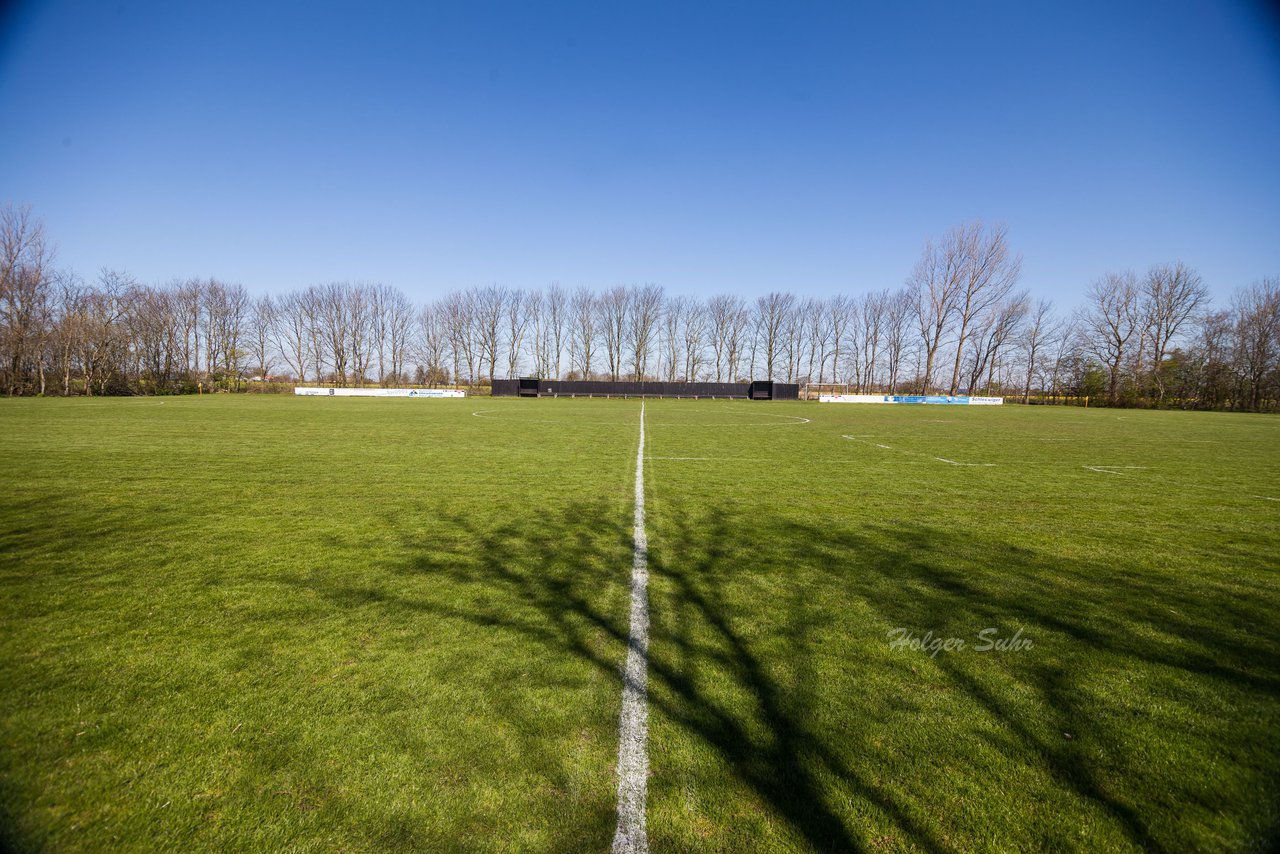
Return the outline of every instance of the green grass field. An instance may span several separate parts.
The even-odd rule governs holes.
[[[626,649],[638,401],[400,400],[225,396],[219,398],[0,400],[0,846],[21,850],[607,850],[614,831],[620,666]],[[1107,410],[651,401],[645,404],[651,631],[648,828],[653,851],[719,850],[1268,850],[1280,821],[1280,422],[1266,416]],[[893,632],[967,642],[950,652],[894,648]],[[979,650],[980,633],[1032,641],[1031,648]]]

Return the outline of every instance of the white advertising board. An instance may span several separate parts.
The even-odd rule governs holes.
[[[882,395],[860,394],[823,394],[819,396],[819,402],[828,403],[891,403],[892,401],[888,396]]]
[[[464,391],[448,389],[339,388],[295,387],[294,394],[305,396],[352,397],[397,397],[420,398],[462,398],[466,396]]]
[[[828,394],[819,396],[819,403],[849,403],[951,405],[1003,405],[1003,397],[980,397],[933,395],[881,395],[859,394]]]

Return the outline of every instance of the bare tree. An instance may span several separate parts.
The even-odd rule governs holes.
[[[565,292],[556,281],[549,287],[544,298],[544,306],[546,313],[546,338],[548,345],[547,370],[553,378],[558,379],[562,376],[562,360],[568,333],[569,317],[569,301]]]
[[[1259,410],[1267,393],[1268,379],[1277,380],[1280,372],[1280,278],[1268,278],[1240,290],[1233,296],[1232,305],[1236,318],[1235,342],[1234,347],[1237,371],[1244,384],[1243,396],[1249,409]]]
[[[794,296],[789,293],[772,292],[757,299],[755,321],[756,337],[764,363],[765,377],[769,379],[776,379],[775,369],[780,355],[782,355],[787,329],[795,302]]]
[[[249,327],[257,369],[264,384],[269,380],[273,366],[275,351],[275,331],[278,311],[275,301],[267,294],[253,301],[249,322]]]
[[[378,299],[382,338],[379,347],[379,380],[383,385],[399,384],[405,380],[407,361],[412,348],[413,326],[415,311],[413,303],[401,290],[391,286],[381,286],[379,290]],[[388,370],[384,372],[382,359],[385,355]]]
[[[782,335],[786,383],[801,381],[800,373],[802,360],[807,349],[807,339],[809,328],[805,321],[806,315],[814,310],[814,301],[793,299],[783,323],[783,335]]]
[[[97,384],[97,394],[106,394],[124,380],[121,374],[127,343],[123,328],[124,295],[136,282],[127,274],[104,269],[100,273],[96,288],[89,292],[81,304],[80,363],[84,378],[85,395],[92,395]]]
[[[538,314],[536,320],[536,359],[539,367],[537,376],[559,379],[560,374],[558,364],[561,359],[559,350],[563,343],[567,313],[563,291],[554,286],[546,292],[538,294]],[[552,291],[557,291],[557,297],[560,301],[560,305],[553,305]]]
[[[378,286],[360,282],[347,288],[349,335],[351,358],[352,383],[357,387],[362,387],[367,383],[369,368],[374,360],[375,338],[375,294]]]
[[[1210,300],[1208,291],[1199,275],[1180,262],[1153,266],[1143,282],[1143,296],[1145,300],[1146,316],[1152,347],[1153,369],[1157,370],[1167,354],[1170,343],[1189,319]]]
[[[521,353],[527,328],[531,320],[536,325],[533,345],[535,358],[534,371],[536,376],[542,376],[544,368],[540,357],[542,352],[538,347],[542,321],[542,295],[537,292],[527,293],[519,289],[506,292],[505,309],[507,328],[507,353],[508,359],[507,378],[514,378],[518,376]]]
[[[845,377],[845,382],[852,384],[855,389],[859,391],[863,390],[861,386],[863,349],[862,336],[862,300],[854,297],[849,308],[848,329],[846,336],[844,361],[840,366]]]
[[[377,381],[381,386],[393,385],[400,382],[404,365],[406,345],[414,314],[412,305],[400,290],[388,284],[379,284],[372,286],[369,294],[370,304],[371,360],[377,360]]]
[[[706,319],[705,310],[701,303],[693,298],[681,296],[666,300],[662,326],[662,364],[660,372],[669,381],[694,381],[701,367]]]
[[[985,373],[985,387],[990,392],[1000,361],[1000,357],[1009,343],[1013,340],[1025,319],[1029,309],[1029,297],[1025,291],[1009,297],[1002,303],[994,307],[981,319],[973,337],[974,348],[969,362],[970,366],[967,387],[970,395],[978,388]]]
[[[832,382],[839,382],[839,374],[842,351],[847,341],[849,326],[856,310],[856,304],[846,295],[838,295],[826,301],[825,306],[827,321],[831,336],[831,348]]]
[[[957,332],[953,373],[948,394],[957,394],[964,350],[972,322],[990,315],[1004,301],[1016,283],[1021,271],[1021,257],[1010,253],[1007,242],[1007,229],[1003,226],[994,226],[987,230],[980,221],[955,228],[946,241],[959,256],[961,289],[956,300],[959,326]]]
[[[1133,272],[1108,274],[1091,284],[1086,295],[1089,304],[1079,319],[1078,330],[1083,337],[1081,343],[1084,349],[1098,359],[1108,371],[1108,400],[1113,405],[1118,402],[1122,366],[1140,322],[1138,310],[1138,286]]]
[[[629,301],[627,288],[615,287],[602,294],[598,303],[601,312],[600,323],[602,330],[611,379],[615,381],[619,379],[622,369],[623,351],[628,322]]]
[[[1045,370],[1041,380],[1041,388],[1047,388],[1051,396],[1056,397],[1063,389],[1063,380],[1070,363],[1076,359],[1081,347],[1080,341],[1082,337],[1079,325],[1079,314],[1061,323],[1054,338],[1050,342],[1051,357],[1045,361]]]
[[[594,293],[588,288],[584,286],[576,289],[572,297],[569,310],[571,315],[570,332],[570,359],[571,369],[579,372],[582,379],[590,379],[592,360],[597,348],[598,336],[598,301]]]
[[[495,285],[473,292],[472,301],[477,336],[479,364],[480,370],[483,374],[486,357],[489,365],[488,379],[491,384],[496,375],[496,365],[502,341],[502,325],[505,312],[510,301],[510,295],[506,288]]]
[[[316,322],[315,304],[310,291],[293,291],[279,298],[275,315],[275,335],[281,355],[289,369],[300,382],[307,383],[308,365],[317,364],[316,378],[319,382],[318,353],[313,352],[314,329]]]
[[[220,334],[225,325],[222,318],[227,310],[225,289],[223,285],[215,280],[210,279],[200,284],[200,315],[199,320],[204,348],[204,374],[212,379],[213,375],[221,370],[220,354],[223,350]]]
[[[1145,312],[1145,333],[1152,346],[1152,362],[1151,375],[1156,385],[1158,401],[1164,401],[1165,391],[1161,369],[1171,343],[1189,320],[1209,302],[1209,294],[1199,275],[1179,261],[1174,263],[1153,266],[1142,284],[1142,296]]]
[[[739,338],[741,334],[742,319],[746,314],[746,306],[741,297],[730,294],[718,294],[709,299],[707,306],[710,340],[714,356],[715,372],[715,382],[734,381],[734,366],[738,357],[737,348],[733,346],[736,328]]]
[[[351,344],[350,304],[347,298],[348,283],[331,283],[320,287],[316,290],[317,306],[317,328],[324,343],[324,351],[332,368],[334,382],[341,387],[347,386]]]
[[[210,278],[202,287],[203,294],[201,319],[205,349],[205,367],[212,380],[230,381],[239,386],[241,365],[244,353],[242,347],[250,301],[249,293],[240,284],[228,284]]]
[[[924,367],[921,379],[921,392],[926,393],[931,385],[937,353],[950,328],[964,284],[965,252],[959,233],[955,229],[938,245],[929,240],[907,283],[915,321],[919,331],[924,358]]]
[[[1061,325],[1053,316],[1053,304],[1051,300],[1040,299],[1030,314],[1029,321],[1020,337],[1019,343],[1024,354],[1026,370],[1021,400],[1025,404],[1029,402],[1032,385],[1043,360],[1043,351],[1051,345]]]
[[[309,320],[308,329],[310,337],[310,351],[315,369],[317,383],[322,382],[324,378],[324,366],[332,362],[327,346],[324,326],[322,322],[324,299],[322,286],[312,285],[303,292],[305,310]]]
[[[0,355],[3,359],[4,384],[10,397],[22,392],[28,372],[28,363],[41,346],[49,327],[53,252],[46,240],[43,224],[32,216],[29,207],[0,206]]]
[[[806,300],[800,320],[804,325],[805,362],[802,373],[810,381],[825,382],[826,363],[830,355],[831,333],[824,301],[815,299]]]
[[[383,283],[371,285],[368,293],[369,303],[369,321],[368,326],[370,338],[369,349],[369,362],[372,367],[376,366],[376,382],[381,386],[386,386],[388,377],[387,364],[389,360],[389,318],[387,301],[395,289]]]
[[[441,307],[453,366],[453,375],[455,382],[460,382],[464,365],[467,384],[474,384],[477,376],[476,367],[477,359],[480,352],[474,290],[464,292],[453,292],[446,297]]]
[[[874,385],[878,358],[882,345],[882,335],[887,302],[889,298],[887,291],[871,291],[863,295],[857,312],[858,334],[861,344],[861,353],[862,373],[858,380],[858,388],[862,391],[869,391]]]
[[[662,329],[660,353],[659,377],[669,382],[676,381],[681,365],[682,328],[687,297],[674,297],[664,301],[664,305],[661,310],[662,320]]]
[[[699,301],[691,300],[687,303],[683,325],[684,363],[683,376],[690,382],[697,381],[704,365],[707,325],[708,321],[706,307]]]
[[[122,323],[128,339],[126,377],[132,376],[138,392],[154,393],[167,390],[174,377],[175,359],[178,354],[176,316],[173,307],[172,293],[165,289],[152,287],[134,282],[122,294]]]
[[[1200,322],[1198,339],[1192,348],[1196,379],[1195,398],[1210,407],[1217,408],[1225,405],[1230,401],[1232,372],[1232,339],[1235,332],[1232,313],[1224,310],[1207,314]]]
[[[650,351],[663,304],[663,289],[656,285],[648,284],[643,286],[632,287],[627,290],[627,342],[635,381],[643,380],[648,364]]]
[[[744,349],[749,346],[753,339],[749,334],[751,322],[750,314],[745,303],[740,302],[730,314],[729,331],[726,350],[727,354],[728,382],[735,382],[739,380],[742,362],[744,357]]]
[[[449,350],[449,332],[448,309],[440,304],[429,304],[423,306],[418,314],[419,335],[417,339],[419,347],[418,358],[423,370],[423,383],[429,385],[439,385],[444,383],[447,373],[445,366],[446,356]]]
[[[903,288],[889,296],[884,305],[885,317],[885,354],[887,365],[887,390],[889,394],[896,394],[904,355],[906,354],[910,327],[913,318],[917,316],[916,308],[917,304],[911,292]]]
[[[84,332],[83,316],[85,304],[92,291],[85,286],[83,282],[73,275],[68,275],[60,279],[57,291],[53,333],[54,349],[57,360],[63,395],[70,395],[72,390],[72,376]]]
[[[182,334],[182,353],[184,373],[191,377],[199,376],[201,369],[200,359],[201,345],[201,324],[204,283],[195,277],[179,283],[175,286],[176,309],[179,315]]]
[[[222,342],[222,361],[229,376],[238,388],[242,377],[243,346],[251,298],[243,286],[239,284],[231,284],[224,287],[225,299],[225,310],[221,317],[220,338]]]

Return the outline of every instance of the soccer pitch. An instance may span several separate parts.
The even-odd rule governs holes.
[[[615,834],[621,671],[627,653],[639,402],[618,400],[219,398],[7,400],[0,411],[0,846],[24,850],[607,850]],[[651,850],[1255,850],[1270,845],[1280,813],[1280,418],[1252,415],[1012,407],[926,407],[652,400],[645,403],[645,488],[649,583],[647,832]]]

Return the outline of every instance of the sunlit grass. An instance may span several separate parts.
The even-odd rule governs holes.
[[[614,625],[624,619],[634,437],[628,417],[578,429],[472,417],[473,401],[340,401],[242,398],[19,403],[0,405],[3,626],[0,645],[0,775],[6,832],[18,848],[222,850],[512,847],[550,850],[601,848],[612,833],[617,690],[610,668],[623,652]],[[602,615],[602,625],[547,611],[525,589],[555,583]],[[601,658],[595,665],[561,648],[571,637]],[[565,516],[575,506],[591,509],[579,522]]]
[[[769,412],[803,415],[811,424],[734,429],[697,427],[701,412],[658,404],[652,414],[649,510],[655,563],[653,791],[649,813],[658,848],[948,850],[1257,850],[1276,828],[1280,758],[1280,503],[1280,423],[1263,417],[1048,409],[775,405]],[[967,646],[932,655],[890,646],[895,628],[919,638],[960,638]],[[1031,649],[980,651],[982,630],[997,637],[1031,639]]]
[[[0,843],[38,850],[605,850],[613,832],[619,679],[625,647],[637,401],[393,400],[208,397],[202,399],[0,401]],[[1280,793],[1280,491],[1280,423],[1270,417],[1040,408],[890,407],[654,400],[647,404],[652,634],[649,828],[654,850],[1258,849],[1266,846]],[[937,654],[890,648],[889,631],[966,639],[969,648]],[[983,628],[1031,639],[1031,649],[981,652],[972,648]]]

